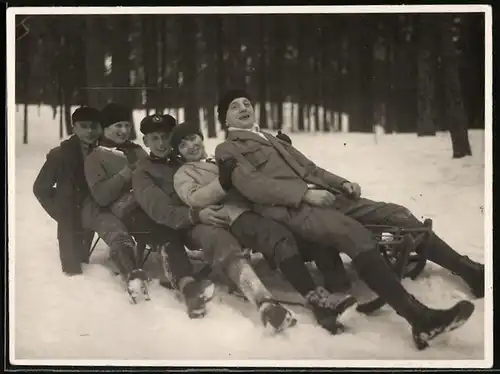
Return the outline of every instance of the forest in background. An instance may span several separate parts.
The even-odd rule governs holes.
[[[293,131],[338,131],[333,122],[335,114],[342,113],[349,117],[349,132],[372,132],[375,124],[382,126],[387,133],[415,133],[420,136],[432,136],[438,131],[451,131],[454,158],[471,154],[466,129],[484,127],[484,13],[455,14],[409,13],[394,14],[276,14],[228,15],[224,14],[194,15],[43,15],[16,16],[16,104],[49,105],[61,113],[61,125],[71,134],[71,105],[90,105],[100,108],[110,101],[118,101],[134,109],[145,109],[148,114],[170,108],[183,108],[185,120],[200,123],[200,108],[209,138],[216,135],[216,117],[214,111],[220,93],[229,88],[244,88],[251,94],[255,102],[268,110],[259,110],[258,121],[261,128],[279,129],[283,126],[285,103],[295,103]],[[28,126],[27,110],[25,110],[25,131],[27,139]]]

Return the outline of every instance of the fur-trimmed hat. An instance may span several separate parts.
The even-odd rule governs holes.
[[[200,136],[203,141],[204,137],[199,127],[186,122],[183,122],[174,127],[171,136],[170,140],[170,144],[174,152],[178,154],[178,148],[181,143],[183,139],[190,135],[196,134]]]
[[[140,124],[140,129],[141,133],[145,135],[149,133],[156,132],[164,132],[168,134],[172,132],[177,123],[174,117],[170,115],[166,114],[156,114],[148,116],[144,117]]]
[[[73,124],[76,122],[83,121],[100,122],[101,120],[101,114],[99,110],[95,108],[84,106],[77,108],[73,113],[71,117],[72,122]]]
[[[113,124],[119,122],[131,121],[131,109],[121,104],[115,103],[109,103],[102,109],[101,114],[101,123],[103,128],[108,127]]]
[[[228,109],[232,101],[238,98],[242,97],[247,98],[251,103],[252,101],[251,97],[246,91],[237,89],[238,90],[230,90],[220,97],[219,99],[217,111],[218,119],[221,125],[224,127],[226,126],[226,117]]]

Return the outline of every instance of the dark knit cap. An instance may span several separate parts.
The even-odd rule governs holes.
[[[98,109],[90,107],[84,106],[77,108],[73,113],[71,117],[73,125],[76,122],[83,121],[100,122],[101,118],[100,117],[101,114]]]
[[[103,128],[109,127],[111,125],[118,122],[131,121],[131,109],[121,104],[115,103],[109,103],[102,109],[101,114],[101,123]]]
[[[230,90],[223,94],[219,99],[217,111],[219,123],[224,127],[226,126],[226,117],[228,109],[232,101],[238,98],[242,97],[247,98],[251,103],[252,101],[250,96],[246,91],[242,90]]]
[[[171,146],[174,152],[178,152],[178,148],[183,139],[190,135],[197,134],[203,139],[204,139],[203,135],[199,127],[186,122],[183,122],[174,127],[170,140]]]
[[[140,125],[140,129],[141,133],[145,135],[149,133],[156,132],[164,132],[168,134],[171,132],[176,125],[176,121],[175,118],[167,114],[163,115],[164,114],[156,114],[147,116],[141,121]]]

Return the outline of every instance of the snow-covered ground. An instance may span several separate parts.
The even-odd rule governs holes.
[[[67,278],[60,271],[55,223],[41,208],[32,193],[32,185],[49,149],[58,143],[58,119],[52,119],[52,109],[32,107],[30,111],[29,145],[22,145],[22,108],[16,115],[16,131],[15,153],[8,167],[14,169],[10,183],[9,262],[11,273],[11,358],[20,360],[71,360],[106,360],[111,360],[122,365],[137,364],[136,360],[162,360],[162,364],[173,364],[171,360],[186,360],[183,365],[195,365],[194,360],[206,360],[203,365],[234,365],[259,364],[240,360],[300,360],[259,363],[274,366],[323,366],[374,365],[373,360],[395,360],[384,365],[412,365],[412,360],[436,360],[419,365],[465,366],[461,361],[444,364],[439,360],[476,360],[474,366],[485,365],[483,359],[492,357],[492,306],[492,294],[484,300],[474,301],[477,310],[468,323],[461,328],[435,341],[429,349],[420,352],[414,348],[408,324],[386,306],[378,315],[369,318],[353,311],[341,319],[351,328],[348,333],[332,337],[315,325],[309,313],[297,309],[299,325],[282,336],[269,336],[260,328],[257,314],[246,304],[229,297],[219,297],[211,303],[206,319],[190,320],[175,297],[156,283],[151,288],[152,302],[131,306],[119,283],[107,267],[107,248],[100,243],[82,276]],[[428,138],[418,138],[414,135],[381,135],[375,143],[373,134],[293,134],[294,144],[318,164],[361,184],[365,196],[403,204],[419,216],[432,218],[437,232],[460,252],[490,266],[491,254],[485,235],[489,204],[485,202],[485,140],[483,131],[469,131],[473,157],[452,160],[449,135],[444,133]],[[448,307],[460,298],[470,298],[467,288],[458,278],[431,264],[426,269],[423,276],[415,281],[405,280],[405,286],[428,305],[435,307]],[[208,139],[208,147],[212,151],[218,140]],[[326,360],[356,360],[343,362]]]

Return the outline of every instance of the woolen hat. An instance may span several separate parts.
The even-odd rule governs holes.
[[[76,122],[83,121],[100,122],[101,118],[101,114],[99,110],[95,108],[84,106],[77,108],[73,113],[71,117],[72,122],[73,124]]]
[[[101,123],[103,128],[109,127],[111,125],[118,122],[131,121],[131,109],[121,104],[115,103],[109,103],[102,109],[101,114]]]
[[[175,118],[170,115],[166,114],[165,115],[161,114],[156,114],[147,116],[141,121],[140,125],[140,129],[141,133],[145,135],[149,133],[156,132],[164,132],[168,134],[172,132],[173,128],[176,126],[176,122]]]
[[[174,127],[171,135],[170,142],[172,148],[177,154],[178,148],[183,139],[190,135],[196,134],[200,136],[203,141],[204,137],[199,127],[186,122],[183,122]]]
[[[232,101],[238,98],[242,97],[247,98],[251,103],[252,101],[250,96],[246,91],[242,90],[230,90],[223,94],[219,99],[217,111],[219,123],[224,127],[226,126],[226,117],[228,109]]]

